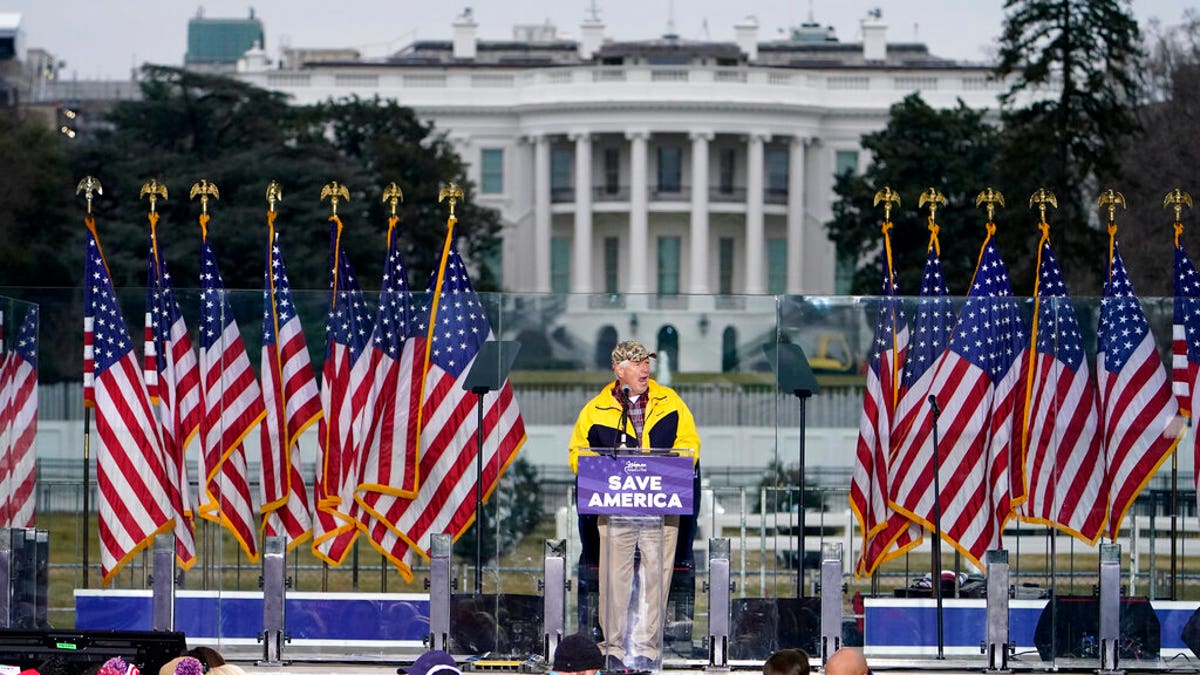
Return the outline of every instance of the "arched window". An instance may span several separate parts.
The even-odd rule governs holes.
[[[721,356],[722,362],[722,372],[733,372],[738,370],[739,362],[737,351],[737,331],[735,327],[731,325],[723,329],[722,338]]]
[[[617,330],[611,325],[604,325],[598,332],[596,341],[594,362],[597,370],[611,370],[611,354],[617,343]]]

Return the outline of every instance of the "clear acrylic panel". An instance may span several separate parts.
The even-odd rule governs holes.
[[[512,392],[483,392],[485,409],[508,394],[520,410],[525,439],[516,455],[499,452],[495,437],[484,441],[486,490],[483,512],[475,514],[474,452],[460,468],[465,490],[454,494],[463,511],[452,556],[449,648],[459,656],[522,661],[544,652],[546,542],[565,542],[565,573],[563,634],[596,631],[598,579],[586,563],[566,450],[581,406],[613,381],[609,353],[619,340],[638,339],[657,354],[653,378],[677,390],[695,417],[702,441],[694,527],[683,528],[666,603],[662,652],[663,668],[706,666],[710,628],[709,539],[728,539],[730,661],[758,664],[775,649],[796,646],[820,654],[823,546],[842,545],[841,644],[863,646],[873,665],[908,664],[938,657],[936,583],[942,590],[942,654],[973,667],[986,667],[988,569],[945,540],[935,570],[931,532],[868,575],[855,575],[866,539],[849,504],[879,301],[878,297],[481,294],[478,301],[495,339],[521,343],[510,366],[500,357],[480,379],[507,382]],[[1001,535],[1007,556],[1010,665],[1099,668],[1108,637],[1106,599],[1116,598],[1117,663],[1154,668],[1192,651],[1197,597],[1193,434],[1189,426],[1126,508],[1114,541],[1107,528],[1092,544],[1033,519],[1008,518]],[[88,463],[83,462],[85,411],[81,400],[82,309],[79,289],[4,288],[6,355],[25,309],[36,304],[41,318],[35,527],[48,535],[47,624],[56,629],[150,629],[154,546],[135,552],[105,586],[100,583],[95,411]],[[360,531],[337,565],[313,555],[311,538],[285,547],[287,657],[396,660],[419,653],[430,630],[430,559],[386,527]],[[195,517],[196,564],[186,571],[176,567],[175,626],[187,628],[189,645],[208,644],[244,662],[261,658],[263,562],[252,561],[223,522]],[[1055,514],[1070,506],[1072,485],[1091,474],[1058,453],[1076,445],[1065,426],[1031,423],[1043,433],[1047,471],[1038,472],[1027,454],[1008,458],[1029,480],[1040,474],[1040,501],[1017,503],[1016,513],[1029,516],[1035,505]],[[236,290],[222,293],[242,340],[250,368],[262,387],[263,292]],[[325,365],[326,291],[293,290],[293,299],[318,383]],[[1048,345],[1069,340],[1065,300],[1017,300],[1017,311]],[[1167,382],[1171,379],[1172,297],[1140,299]],[[262,441],[257,427],[243,439],[256,546],[262,548]],[[1071,298],[1090,379],[1096,383],[1100,298]],[[147,297],[146,289],[117,288],[117,298],[140,365]],[[322,455],[317,422],[300,430],[297,468],[310,503]],[[785,388],[780,357],[800,348],[820,390],[806,397]],[[200,342],[202,292],[182,283],[174,296],[196,350]],[[205,495],[198,436],[187,447],[188,492],[194,500]],[[1066,392],[1038,403],[1042,423],[1076,409]],[[478,397],[458,384],[463,428],[477,431]],[[381,296],[370,288],[363,294],[368,316],[374,318]],[[942,421],[952,418],[959,401],[941,401]],[[921,303],[906,297],[902,303],[910,323]],[[966,303],[950,299],[956,317]],[[1123,487],[1106,473],[1106,487]]]

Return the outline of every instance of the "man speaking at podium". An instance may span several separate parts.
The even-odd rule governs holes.
[[[662,527],[657,527],[658,517],[645,519],[652,527],[637,526],[637,518],[623,518],[611,524],[608,516],[595,516],[598,538],[589,531],[591,519],[579,518],[584,559],[594,559],[599,548],[599,621],[605,637],[599,648],[607,654],[609,670],[629,667],[645,671],[649,665],[660,663],[661,639],[680,523],[679,516],[661,517]],[[615,380],[583,407],[575,425],[569,447],[569,464],[577,474],[579,451],[586,448],[672,448],[694,450],[698,463],[700,440],[692,414],[677,392],[650,379],[651,359],[655,357],[640,342],[630,340],[617,344],[610,356]],[[651,560],[657,569],[643,568],[645,615],[634,625],[626,651],[627,611],[633,598],[634,552],[640,550],[642,565]]]

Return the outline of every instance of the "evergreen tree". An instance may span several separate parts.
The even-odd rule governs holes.
[[[1051,218],[1067,281],[1076,293],[1096,292],[1105,261],[1095,253],[1106,235],[1095,225],[1095,196],[1108,185],[1097,185],[1096,174],[1120,177],[1119,148],[1121,141],[1139,129],[1134,109],[1139,97],[1139,69],[1143,51],[1139,29],[1126,2],[1115,0],[1005,0],[1006,12],[996,76],[1009,79],[1010,88],[1001,96],[1006,142],[1001,172],[1008,180],[1015,202],[1043,185],[1057,194],[1059,209]]]
[[[834,219],[826,226],[841,255],[846,255],[863,264],[855,272],[853,291],[860,294],[878,294],[882,268],[882,209],[873,206],[873,195],[886,185],[900,193],[903,205],[891,212],[895,228],[892,233],[893,261],[903,294],[917,295],[928,240],[927,209],[918,210],[918,197],[926,188],[935,187],[945,195],[948,204],[938,209],[942,260],[951,293],[965,293],[984,235],[985,212],[974,207],[976,195],[990,185],[1006,193],[1004,186],[994,184],[993,162],[999,147],[998,131],[984,119],[984,113],[961,104],[953,109],[935,110],[914,93],[892,107],[886,128],[862,137],[862,146],[871,156],[873,161],[862,176],[847,172],[836,177]]]
[[[179,287],[198,286],[199,206],[186,198],[191,185],[204,177],[220,188],[220,200],[210,204],[209,236],[220,259],[226,287],[260,289],[265,241],[265,189],[275,179],[284,189],[277,226],[285,246],[291,282],[296,289],[326,288],[330,205],[319,200],[322,186],[335,180],[350,188],[351,199],[338,205],[345,228],[342,241],[366,289],[377,287],[385,250],[387,211],[379,196],[387,183],[395,181],[405,193],[398,233],[405,248],[413,289],[424,289],[443,247],[447,210],[436,202],[440,185],[453,180],[463,187],[468,202],[459,209],[456,231],[464,257],[479,269],[498,245],[499,217],[495,211],[471,204],[472,187],[466,180],[465,166],[443,134],[417,119],[413,112],[390,101],[350,99],[309,106],[290,106],[284,96],[231,79],[153,65],[144,69],[143,100],[119,103],[109,117],[112,129],[82,147],[74,159],[76,175],[94,174],[105,183],[105,197],[99,204],[109,262],[117,285],[145,285],[146,203],[136,196],[143,182],[153,177],[168,185],[171,198],[159,204],[162,247]],[[498,285],[490,271],[471,275],[478,290],[496,290]]]

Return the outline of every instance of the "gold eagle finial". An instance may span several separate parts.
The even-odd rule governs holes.
[[[269,212],[275,212],[277,203],[282,201],[282,191],[281,187],[277,181],[272,180],[267,187],[265,197],[268,202],[269,208]]]
[[[1184,206],[1191,208],[1193,204],[1191,195],[1177,187],[1166,195],[1163,202],[1164,208],[1174,208],[1174,219],[1176,223],[1181,222],[1181,213]]]
[[[382,202],[388,202],[390,206],[390,215],[395,218],[398,204],[404,197],[402,191],[395,182],[391,182],[383,191],[381,199]]]
[[[208,201],[210,197],[214,199],[219,199],[219,191],[216,185],[210,182],[206,179],[202,179],[191,186],[189,193],[189,199],[194,199],[199,195],[201,203],[202,215],[207,215]]]
[[[440,189],[438,197],[438,202],[440,203],[445,200],[449,200],[449,214],[451,218],[455,218],[455,206],[457,202],[463,200],[463,192],[459,186],[454,182],[450,182]]]
[[[99,180],[90,175],[87,176],[78,183],[76,193],[84,192],[86,201],[87,214],[92,214],[93,194],[103,194],[102,186]]]
[[[337,208],[339,200],[350,201],[350,193],[346,187],[335,180],[324,186],[320,194],[320,200],[323,201],[329,197],[331,204],[331,217],[337,217]]]
[[[882,202],[884,205],[884,218],[885,222],[891,222],[890,212],[894,204],[897,208],[901,206],[901,200],[900,195],[889,186],[886,186],[875,193],[874,198],[873,205],[877,206]]]
[[[936,211],[939,205],[945,205],[947,202],[943,194],[934,187],[930,187],[919,195],[918,208],[924,207],[928,203],[930,210],[929,218],[931,222],[936,222]]]
[[[1006,205],[1002,193],[989,186],[977,195],[975,203],[977,207],[981,205],[986,205],[987,215],[987,222],[994,222],[994,211],[996,206],[1005,207]]]
[[[1053,192],[1045,188],[1040,188],[1031,195],[1029,202],[1029,207],[1033,208],[1036,203],[1039,210],[1039,224],[1047,223],[1046,214],[1047,205],[1058,208],[1056,196]]]
[[[1126,209],[1126,202],[1122,193],[1114,191],[1110,187],[1099,196],[1097,204],[1098,208],[1107,208],[1108,224],[1111,226],[1115,225],[1115,214],[1117,205]]]
[[[143,184],[139,192],[139,198],[145,197],[149,197],[150,213],[156,213],[156,200],[160,197],[164,200],[168,199],[168,191],[166,185],[157,181],[156,179],[153,179]]]

